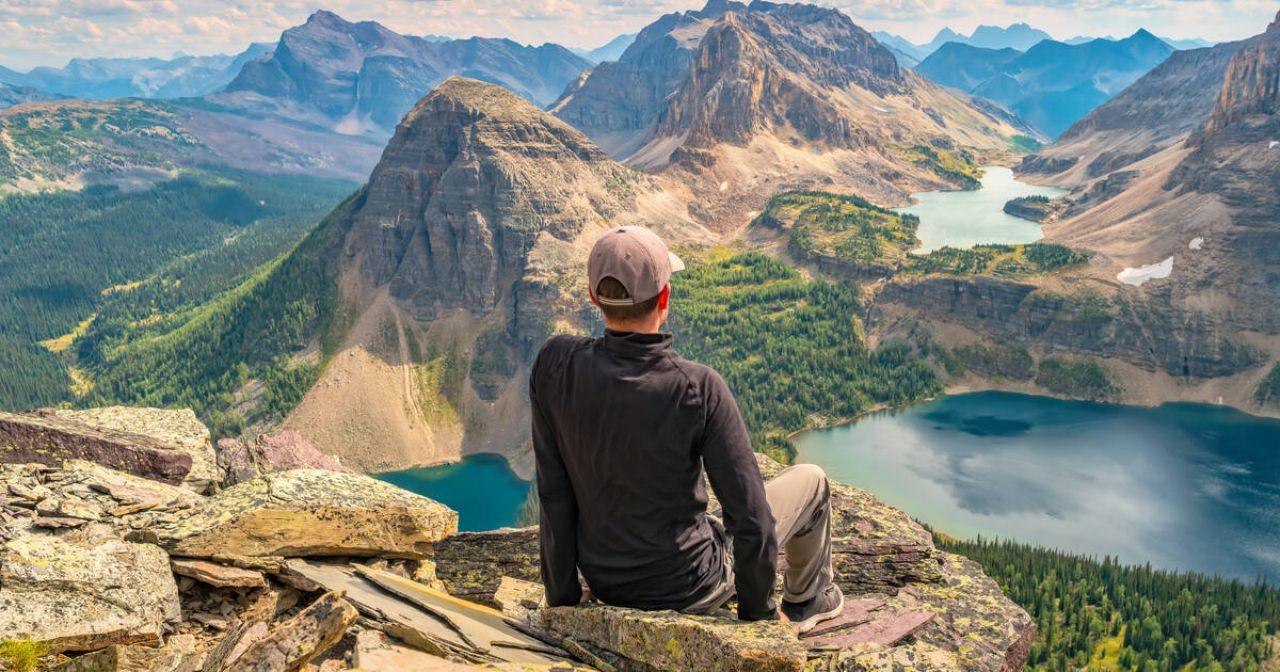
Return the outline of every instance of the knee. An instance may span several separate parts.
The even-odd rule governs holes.
[[[820,466],[812,464],[799,464],[791,467],[786,471],[791,472],[792,477],[811,484],[816,489],[820,489],[826,492],[828,481],[825,471]]]

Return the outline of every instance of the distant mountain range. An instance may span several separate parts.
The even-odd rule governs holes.
[[[54,100],[60,96],[36,89],[25,87],[18,87],[0,84],[0,109],[24,103]]]
[[[371,134],[384,139],[416,101],[445,79],[456,74],[499,84],[542,106],[552,103],[571,82],[592,64],[559,45],[527,46],[505,39],[477,38],[441,41],[402,35],[372,21],[352,23],[328,11],[317,11],[302,25],[285,31],[272,55],[247,63],[223,94],[214,97],[218,102],[257,113],[311,121],[347,134]]]
[[[588,49],[574,48],[570,50],[594,64],[608,61],[615,61],[619,59],[624,51],[634,42],[638,34],[632,33],[617,36],[605,44],[594,49]]]
[[[939,83],[973,93],[1003,104],[1051,137],[1056,137],[1074,122],[1123,89],[1167,58],[1175,49],[1147,31],[1141,30],[1122,40],[1098,39],[1075,45],[1049,40],[1040,41],[1025,52],[1012,48],[992,49],[954,42],[946,43],[917,66],[917,72]]]
[[[1016,23],[1006,27],[979,25],[968,37],[949,28],[942,28],[930,42],[922,44],[916,44],[900,36],[884,31],[876,31],[872,33],[875,38],[896,53],[906,58],[904,65],[911,67],[927,58],[947,43],[955,43],[995,50],[1010,48],[1025,52],[1041,41],[1053,39],[1049,34],[1026,23]],[[1161,40],[1175,49],[1192,49],[1213,45],[1210,41],[1199,39],[1175,39],[1162,37]],[[1096,37],[1076,36],[1061,42],[1072,45],[1082,44],[1101,38]],[[1100,39],[1119,41],[1118,37],[1106,36]]]
[[[170,59],[152,58],[75,58],[62,68],[38,67],[24,74],[0,66],[0,83],[37,89],[58,97],[102,100],[121,97],[172,98],[202,96],[222,89],[235,78],[246,63],[271,52],[270,44],[253,44],[238,55],[178,56]]]

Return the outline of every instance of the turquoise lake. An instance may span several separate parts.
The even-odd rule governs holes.
[[[1067,401],[1044,397],[992,392],[953,396],[863,418],[854,424],[797,436],[798,461],[820,464],[835,479],[867,489],[919,519],[953,535],[1009,538],[1090,555],[1113,555],[1126,562],[1251,579],[1261,576],[1280,582],[1280,421],[1251,416],[1223,407],[1179,403],[1149,408]],[[443,502],[460,512],[461,530],[485,530],[514,525],[529,488],[498,455],[471,455],[452,465],[385,474],[379,478]]]
[[[898,211],[916,215],[921,219],[917,235],[921,240],[920,252],[928,252],[945,246],[964,248],[987,243],[1000,243],[1013,244],[1034,242],[1043,238],[1040,223],[1004,214],[1003,205],[1012,198],[1040,195],[1052,198],[1065,194],[1063,189],[1032,185],[1016,180],[1011,169],[1003,167],[985,167],[980,189],[975,191],[937,191],[912,194],[915,203]]]
[[[1123,561],[1251,579],[1263,576],[1273,583],[1280,581],[1280,421],[1255,417],[1222,407],[1178,403],[1149,409],[1003,393],[976,393],[956,396],[866,417],[851,425],[806,433],[798,438],[799,461],[823,465],[831,478],[866,488],[911,515],[953,535],[1009,538],[1092,555],[1112,555]]]
[[[459,512],[459,529],[463,531],[485,531],[515,525],[529,489],[529,482],[519,479],[502,456],[491,454],[465,455],[460,462],[447,465],[380,474],[377,478],[443,503]]]

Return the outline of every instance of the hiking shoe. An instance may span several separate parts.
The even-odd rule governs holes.
[[[805,634],[820,623],[834,618],[842,614],[844,606],[844,597],[840,588],[836,584],[831,584],[821,593],[808,601],[797,603],[783,601],[781,609],[783,614],[789,621],[797,626],[801,635]]]

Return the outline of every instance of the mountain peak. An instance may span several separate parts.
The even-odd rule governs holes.
[[[335,27],[347,25],[350,23],[337,14],[331,11],[322,9],[314,12],[307,18],[305,25],[315,25]]]

